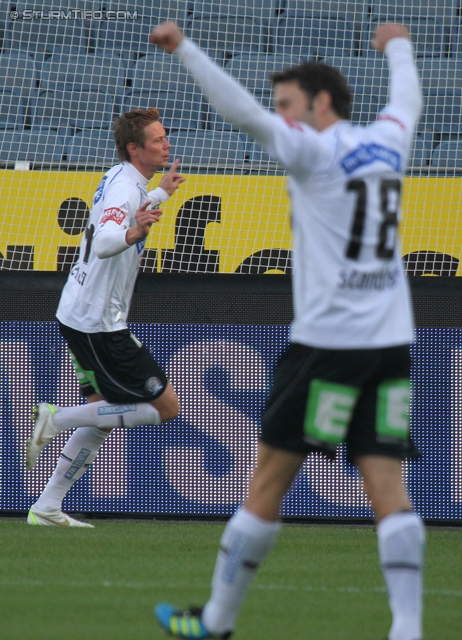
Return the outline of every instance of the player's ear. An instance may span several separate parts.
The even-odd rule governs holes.
[[[132,157],[137,155],[137,145],[133,142],[129,142],[126,146],[126,148],[131,158]]]
[[[327,90],[322,90],[317,93],[313,102],[316,102],[318,108],[322,113],[326,113],[331,109],[332,105],[332,96]]]

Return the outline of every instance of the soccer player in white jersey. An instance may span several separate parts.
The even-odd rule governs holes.
[[[184,638],[228,638],[235,629],[237,615],[253,575],[276,540],[281,502],[309,452],[317,451],[334,458],[337,445],[345,441],[349,458],[358,468],[376,518],[380,561],[388,590],[393,622],[387,640],[421,640],[423,524],[412,508],[402,478],[402,459],[418,454],[409,437],[410,352],[413,330],[410,296],[401,260],[397,235],[401,184],[422,100],[408,32],[403,25],[385,24],[378,27],[372,46],[387,56],[391,78],[389,102],[376,121],[363,128],[349,123],[350,94],[344,78],[333,67],[309,62],[273,76],[276,114],[266,111],[235,81],[186,38],[174,23],[164,23],[152,32],[150,42],[178,56],[220,115],[259,142],[287,170],[291,201],[294,251],[293,295],[295,312],[289,349],[279,363],[263,419],[256,466],[244,506],[229,520],[223,535],[214,573],[211,596],[203,609],[180,610],[165,602],[156,606],[155,615],[162,627],[174,636]]]
[[[26,468],[32,470],[41,452],[57,433],[77,427],[62,451],[55,470],[44,490],[29,512],[27,522],[31,525],[92,527],[61,512],[62,500],[75,482],[85,473],[113,428],[143,425],[157,425],[178,416],[178,399],[165,374],[148,351],[128,329],[126,323],[133,291],[147,236],[163,212],[157,206],[174,193],[184,179],[177,171],[179,160],[163,175],[157,188],[147,194],[148,183],[156,172],[168,167],[170,145],[156,109],[129,111],[116,118],[113,125],[115,142],[121,162],[106,173],[95,193],[88,224],[81,246],[78,261],[71,271],[62,293],[57,312],[61,332],[67,342],[83,396],[87,398],[88,404],[72,407],[57,407],[43,402],[34,408],[35,427],[26,449]]]

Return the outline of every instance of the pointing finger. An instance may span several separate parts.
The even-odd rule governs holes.
[[[180,163],[180,159],[176,159],[173,163],[169,171],[170,176],[171,175],[175,174],[177,170]]]

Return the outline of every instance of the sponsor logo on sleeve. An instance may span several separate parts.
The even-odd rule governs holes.
[[[115,207],[104,210],[103,215],[101,219],[101,225],[109,221],[113,221],[119,225],[124,221],[126,217],[126,213],[121,210]]]
[[[105,183],[107,179],[107,175],[105,176],[104,176],[97,189],[95,193],[93,204],[97,204],[101,199],[103,194]]]
[[[401,158],[400,154],[392,149],[374,143],[372,144],[361,144],[350,153],[343,158],[341,165],[345,172],[349,174],[361,167],[372,163],[378,161],[386,163],[396,171],[401,171]]]

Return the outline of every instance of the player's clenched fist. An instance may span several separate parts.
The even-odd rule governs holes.
[[[179,46],[184,37],[182,32],[174,22],[164,22],[155,29],[152,32],[149,37],[149,41],[153,44],[158,46],[166,51],[166,52],[171,53]]]
[[[395,38],[405,38],[409,39],[409,33],[407,27],[403,25],[391,23],[385,23],[377,27],[371,42],[372,46],[378,51],[383,52],[388,41]]]

